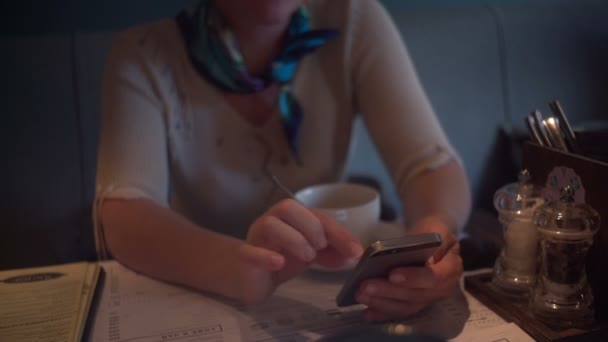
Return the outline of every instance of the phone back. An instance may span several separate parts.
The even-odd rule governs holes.
[[[386,278],[391,270],[397,267],[418,266],[423,266],[432,255],[441,243],[441,239],[439,235],[435,233],[410,235],[401,238],[379,241],[373,244],[368,248],[342,288],[336,299],[337,305],[342,306],[357,304],[354,296],[361,282],[367,279],[374,278]]]

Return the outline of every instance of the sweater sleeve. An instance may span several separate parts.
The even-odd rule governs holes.
[[[385,9],[375,0],[355,0],[351,12],[352,35],[351,50],[351,71],[356,110],[360,112],[372,139],[394,180],[399,193],[403,195],[405,185],[409,180],[421,173],[435,169],[453,159],[460,160],[444,133],[420,82],[407,50],[394,24]]]
[[[168,206],[168,166],[166,132],[163,116],[163,107],[153,75],[153,67],[146,56],[144,33],[139,30],[133,29],[120,35],[114,42],[105,67],[102,90],[101,128],[98,155],[96,186],[96,196],[93,211],[96,243],[98,254],[104,259],[106,253],[102,227],[98,213],[105,199],[130,199],[149,198],[164,206]]]

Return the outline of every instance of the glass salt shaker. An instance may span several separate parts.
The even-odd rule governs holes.
[[[578,327],[587,327],[593,323],[594,314],[593,301],[593,296],[586,277],[586,263],[587,253],[593,242],[593,237],[599,229],[600,216],[594,209],[587,205],[574,203],[574,189],[567,185],[562,191],[560,200],[548,203],[542,206],[535,212],[534,219],[539,233],[540,245],[540,273],[532,294],[530,304],[531,310],[535,317],[548,324],[559,328]]]
[[[505,295],[521,300],[526,300],[536,280],[537,268],[537,247],[538,243],[536,226],[532,220],[535,209],[545,202],[541,195],[541,189],[530,182],[530,173],[526,170],[522,170],[519,175],[518,182],[509,184],[499,189],[494,196],[494,205],[498,212],[498,217],[503,229],[505,245],[495,263],[492,284]]]

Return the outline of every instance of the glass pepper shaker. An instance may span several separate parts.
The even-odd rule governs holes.
[[[519,175],[518,182],[508,184],[497,191],[494,196],[494,205],[498,212],[498,217],[503,229],[503,233],[505,244],[495,263],[492,283],[501,293],[519,300],[526,300],[535,281],[537,272],[537,247],[538,243],[536,226],[532,220],[535,209],[545,202],[541,195],[541,189],[530,182],[530,173],[526,170],[522,170]]]
[[[587,204],[574,204],[574,190],[571,186],[567,186],[562,189],[560,200],[548,203],[542,206],[535,212],[534,219],[539,233],[540,245],[540,273],[533,291],[530,303],[533,315],[548,324],[559,328],[578,327],[587,327],[593,323],[594,314],[593,301],[593,296],[586,277],[586,265],[587,253],[593,242],[593,237],[599,229],[600,215]]]

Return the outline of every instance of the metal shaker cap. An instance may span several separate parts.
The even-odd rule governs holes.
[[[574,189],[569,185],[561,189],[561,199],[546,203],[537,209],[534,214],[534,221],[539,232],[543,235],[557,239],[570,240],[583,240],[592,238],[595,233],[599,230],[600,222],[600,217],[596,210],[586,204],[576,204],[574,200]]]
[[[530,182],[531,177],[529,171],[525,169],[519,173],[517,182],[508,184],[497,190],[494,196],[494,205],[501,216],[505,215],[511,217],[515,216],[528,218],[532,218],[535,209],[545,202],[541,195],[541,188],[535,185]]]

